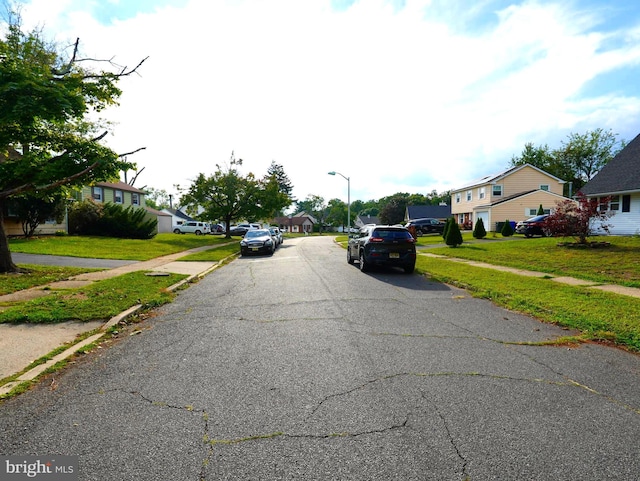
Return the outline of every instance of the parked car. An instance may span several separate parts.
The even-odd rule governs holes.
[[[232,225],[234,226],[230,226],[230,230],[229,231],[231,236],[243,236],[248,232],[249,228],[243,226],[237,225]]]
[[[421,218],[417,219],[409,220],[405,226],[408,230],[411,226],[415,228],[416,234],[417,236],[421,236],[425,234],[436,233],[442,234],[444,230],[446,223],[434,218]]]
[[[210,228],[209,224],[203,222],[195,221],[187,221],[182,224],[174,226],[173,232],[177,234],[194,233],[197,235],[201,235],[210,233]]]
[[[212,224],[211,226],[210,233],[213,234],[221,234],[225,232],[225,227],[220,224]]]
[[[519,234],[523,234],[527,237],[531,237],[535,235],[546,236],[551,234],[546,230],[545,225],[546,218],[550,215],[546,214],[538,215],[517,223],[515,229],[515,233]]]
[[[246,232],[246,233],[240,243],[241,255],[245,256],[249,254],[273,254],[276,248],[274,240],[269,229],[254,229]]]
[[[349,240],[347,250],[347,263],[352,264],[357,260],[361,271],[366,272],[373,266],[395,266],[403,268],[406,273],[411,273],[415,270],[416,256],[416,247],[415,240],[407,228],[400,226],[376,225],[368,225],[363,227],[357,235]]]
[[[279,228],[274,226],[270,226],[269,229],[276,242],[276,247],[277,247],[283,243],[283,237],[281,232]]]

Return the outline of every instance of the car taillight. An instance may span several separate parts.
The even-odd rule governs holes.
[[[380,237],[371,237],[370,240],[370,242],[384,242],[384,239]]]

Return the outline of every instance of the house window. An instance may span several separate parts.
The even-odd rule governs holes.
[[[492,190],[492,195],[495,196],[502,196],[503,191],[502,186],[503,185],[493,185]]]
[[[622,198],[622,212],[630,212],[630,195],[623,195]]]
[[[609,210],[608,199],[609,198],[604,197],[600,197],[598,200],[599,207],[598,208],[599,211],[604,212],[608,210]]]
[[[484,199],[485,197],[485,187],[482,187],[478,189],[479,200],[480,199]]]
[[[618,195],[616,196],[612,196],[610,200],[610,205],[609,207],[611,211],[616,211],[620,210],[620,196]]]
[[[466,200],[469,201],[467,202],[472,201],[472,191],[470,190],[469,189],[466,193]]]
[[[102,187],[94,187],[96,186],[92,187],[92,198],[98,202],[102,202],[103,198],[103,191]]]
[[[455,199],[456,203],[460,203],[461,201],[461,193],[456,193]]]
[[[115,190],[114,193],[114,203],[118,204],[122,204],[123,202],[123,195],[121,190]]]
[[[132,205],[139,205],[139,194],[137,193],[132,193]]]
[[[547,191],[551,190],[550,189],[550,188],[549,184],[541,184],[540,186],[540,190]]]
[[[528,208],[526,214],[524,215],[531,216],[535,216],[537,213],[538,209],[532,208]]]

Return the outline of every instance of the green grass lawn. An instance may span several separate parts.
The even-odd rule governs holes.
[[[176,295],[166,289],[185,278],[185,275],[171,274],[164,276],[149,276],[142,272],[133,272],[110,279],[95,282],[83,288],[52,290],[47,296],[27,301],[7,305],[0,313],[0,323],[55,323],[73,320],[81,321],[106,320],[140,303],[147,308],[155,307],[170,301]]]
[[[562,247],[557,245],[563,239],[553,238],[533,238],[527,239],[520,236],[503,240],[490,239],[469,241],[456,248],[446,246],[427,249],[431,253],[500,265],[538,271],[560,276],[569,276],[601,283],[610,283],[640,288],[640,237],[631,237],[609,236],[597,239],[612,243],[610,247],[581,249]]]
[[[83,236],[46,236],[28,239],[16,238],[10,240],[9,247],[12,252],[99,258],[104,259],[111,259],[134,260],[142,261],[198,247],[209,245],[214,246],[230,242],[239,242],[239,236],[228,239],[221,235],[203,235],[163,233],[146,240]]]

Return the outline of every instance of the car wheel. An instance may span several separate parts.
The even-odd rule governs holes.
[[[424,233],[423,232],[421,229],[417,229],[416,232],[416,236],[419,237],[423,236]]]
[[[411,274],[413,273],[415,269],[415,265],[409,265],[411,266],[406,266],[403,268],[405,273],[407,274]]]
[[[365,258],[364,251],[361,251],[359,257],[359,263],[360,271],[365,272],[369,271],[369,266],[366,261]]]
[[[202,235],[202,232],[200,230],[196,230],[195,233],[197,235]]]
[[[529,232],[525,232],[525,237],[530,238],[534,235],[533,234]]]
[[[181,233],[180,229],[176,228],[173,232],[176,234],[180,234]]]
[[[351,252],[350,248],[347,248],[347,262],[350,264],[354,264],[354,260],[351,254]]]

